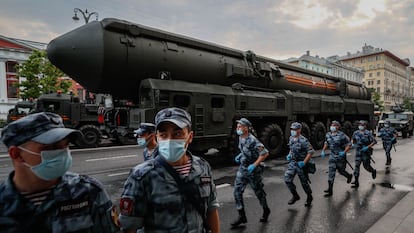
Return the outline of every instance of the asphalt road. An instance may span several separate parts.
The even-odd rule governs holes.
[[[233,192],[233,183],[237,168],[234,164],[213,166],[213,171],[220,203],[221,232],[326,232],[355,233],[364,232],[408,192],[414,188],[414,142],[412,138],[398,140],[397,152],[392,152],[393,162],[387,171],[385,164],[385,157],[381,141],[375,146],[374,155],[376,169],[378,174],[375,180],[361,167],[360,188],[356,190],[351,188],[344,177],[337,174],[334,189],[334,195],[329,198],[323,197],[323,191],[327,186],[327,177],[328,159],[315,158],[317,165],[317,173],[311,176],[314,200],[313,205],[309,208],[304,207],[306,196],[296,176],[295,181],[302,199],[292,206],[286,205],[291,196],[283,180],[286,162],[282,160],[267,160],[264,176],[265,188],[272,213],[269,222],[263,224],[258,221],[263,211],[249,186],[244,193],[248,222],[245,227],[230,230],[230,222],[236,218],[237,212],[234,205]],[[104,185],[114,202],[117,203],[121,194],[123,184],[131,168],[142,161],[142,150],[134,146],[115,147],[77,150],[72,150],[73,162],[72,171],[93,176],[100,180]],[[0,150],[0,181],[5,179],[13,168],[5,152]],[[354,150],[347,157],[353,166]],[[319,155],[319,151],[315,154]]]

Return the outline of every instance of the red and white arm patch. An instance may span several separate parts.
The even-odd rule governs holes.
[[[120,213],[125,216],[129,216],[132,215],[135,203],[133,199],[125,197],[126,198],[121,198],[120,203]]]

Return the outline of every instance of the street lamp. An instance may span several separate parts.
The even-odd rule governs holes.
[[[74,13],[75,13],[73,17],[71,18],[76,21],[80,20],[79,19],[79,16],[78,18],[77,14],[79,11],[82,15],[85,21],[85,25],[86,24],[88,23],[91,16],[94,15],[96,16],[96,20],[98,20],[98,13],[96,12],[88,12],[87,8],[85,11],[85,12],[78,8],[74,8]]]

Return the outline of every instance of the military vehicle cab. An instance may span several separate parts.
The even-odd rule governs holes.
[[[30,101],[23,100],[25,101],[20,101],[16,103],[16,104],[13,108],[8,111],[7,119],[7,123],[17,120],[27,115],[33,111],[34,111],[35,107],[35,102],[32,100],[28,100]]]
[[[396,129],[398,133],[400,133],[403,138],[407,138],[408,135],[413,137],[413,130],[414,126],[413,123],[414,113],[410,111],[405,111],[399,106],[394,106],[390,109],[393,111],[383,113],[380,122],[379,120],[378,130],[379,130],[383,127],[385,122],[388,121],[390,122],[390,126]]]

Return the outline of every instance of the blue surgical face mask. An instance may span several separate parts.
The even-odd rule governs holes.
[[[336,130],[337,130],[335,126],[330,126],[330,131],[332,132],[336,132]]]
[[[359,130],[364,130],[365,128],[365,127],[361,125],[359,126],[358,127]]]
[[[295,137],[297,135],[297,131],[293,130],[291,130],[291,136]]]
[[[138,146],[144,147],[147,146],[148,143],[145,138],[137,138],[137,142]]]
[[[239,136],[243,135],[244,132],[240,129],[239,128],[236,132]]]
[[[388,128],[389,126],[389,124],[384,124],[384,127]]]
[[[159,153],[166,161],[171,162],[175,162],[179,160],[185,153],[187,148],[186,149],[186,144],[187,140],[185,139],[175,139],[173,140],[162,140],[158,141],[158,149]]]
[[[43,150],[40,154],[19,146],[20,149],[29,153],[36,155],[40,155],[42,159],[40,163],[34,166],[24,163],[26,166],[30,167],[33,173],[40,178],[44,180],[52,180],[60,177],[66,173],[72,165],[72,158],[70,152],[68,148],[53,150]]]

